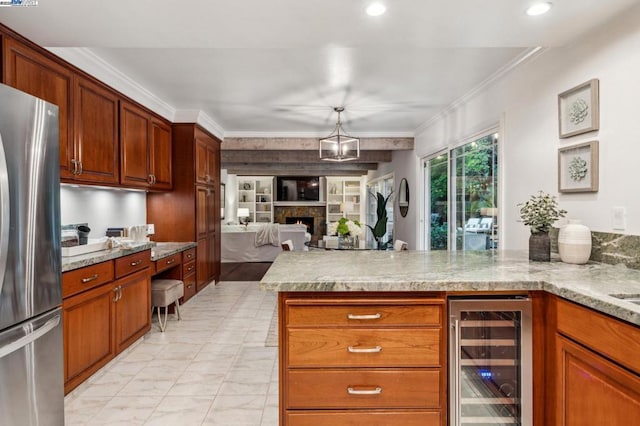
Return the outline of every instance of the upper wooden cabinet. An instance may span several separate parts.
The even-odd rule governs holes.
[[[3,83],[57,105],[59,110],[59,131],[60,173],[62,178],[73,178],[74,163],[72,163],[74,152],[72,132],[73,127],[72,114],[72,97],[74,74],[71,70],[41,53],[10,37],[5,35],[3,53]]]
[[[219,183],[219,150],[219,142],[199,129],[196,129],[195,135],[196,173],[196,183],[214,186]]]
[[[74,89],[74,138],[71,179],[77,181],[115,184],[119,184],[119,177],[118,114],[118,94],[104,86],[82,77],[77,77]],[[63,180],[67,179],[66,172]]]
[[[128,186],[138,187],[161,190],[166,189],[171,189],[172,185],[171,158],[171,130],[170,126],[138,106],[122,100],[120,106],[120,148],[121,184]]]

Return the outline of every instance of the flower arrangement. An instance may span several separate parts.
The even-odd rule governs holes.
[[[520,216],[524,224],[530,226],[532,234],[541,233],[548,233],[552,224],[560,218],[564,217],[567,211],[558,208],[556,197],[545,193],[539,190],[538,195],[532,195],[530,199],[524,203],[519,203],[520,209]]]
[[[361,236],[363,229],[359,221],[355,220],[355,221],[346,218],[342,218],[336,222],[329,223],[329,235],[350,236]]]

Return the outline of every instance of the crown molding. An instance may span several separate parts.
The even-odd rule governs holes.
[[[227,131],[224,135],[228,138],[321,138],[327,136],[329,132],[261,132],[239,131]],[[414,138],[414,132],[359,132],[357,133],[350,133],[350,135],[360,138]]]
[[[222,140],[226,135],[223,128],[212,118],[201,110],[176,110],[174,115],[173,122],[176,123],[196,123],[198,124],[217,137]]]
[[[48,47],[47,49],[57,55],[125,95],[148,108],[166,119],[172,121],[175,114],[175,108],[158,97],[150,91],[107,62],[88,48],[62,48]]]
[[[538,46],[526,50],[492,74],[459,98],[455,100],[421,125],[414,131],[414,135],[417,136],[424,132],[433,124],[449,114],[456,109],[469,101],[479,93],[523,64],[528,62],[545,52],[548,49]]]

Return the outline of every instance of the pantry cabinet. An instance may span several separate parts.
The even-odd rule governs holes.
[[[196,272],[196,289],[199,291],[211,282],[219,280],[220,266],[220,140],[206,131],[196,124],[173,124],[172,129],[173,140],[172,151],[173,190],[169,193],[163,194],[147,193],[147,221],[156,225],[155,241],[197,242]]]

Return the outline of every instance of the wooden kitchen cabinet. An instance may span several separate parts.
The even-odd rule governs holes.
[[[63,287],[63,337],[65,394],[72,390],[111,360],[119,353],[149,331],[151,326],[150,274],[149,265],[150,251],[146,250],[138,253],[63,273],[62,279]],[[128,271],[123,265],[137,263]],[[146,263],[138,263],[136,259],[147,259]],[[114,275],[122,274],[120,278],[113,281]]]
[[[117,185],[119,181],[118,107],[119,95],[105,86],[78,75],[75,80],[74,91],[74,138],[71,177],[63,177],[63,181],[68,180],[75,182],[107,184]]]
[[[135,104],[121,100],[120,107],[120,156],[121,184],[127,186],[146,188],[154,190],[167,190],[172,188],[171,145],[171,129],[169,125]]]
[[[147,222],[155,224],[156,233],[153,238],[157,241],[197,242],[197,254],[195,282],[198,291],[210,283],[219,279],[220,269],[220,199],[219,184],[220,164],[219,160],[220,141],[216,138],[195,124],[173,124],[172,129],[173,142],[172,149],[173,189],[170,193],[162,194],[147,193]]]
[[[444,295],[431,293],[334,293],[330,294],[306,293],[279,293],[279,330],[281,337],[280,364],[280,425],[334,424],[339,425],[361,424],[364,418],[368,424],[421,424],[442,426],[446,424],[446,305]]]
[[[637,327],[554,296],[548,296],[549,335],[546,366],[547,375],[546,386],[547,393],[545,405],[548,411],[545,424],[563,426],[594,426],[598,425],[617,426],[628,425],[631,419],[640,419],[640,359],[637,355],[640,350],[640,331]]]
[[[53,58],[55,57],[30,47],[12,37],[5,35],[3,39],[3,83],[54,104],[58,106],[59,118],[59,142],[60,174],[62,178],[73,178],[75,166],[72,162],[74,154],[72,103],[72,94],[74,86],[74,74],[72,70]]]

